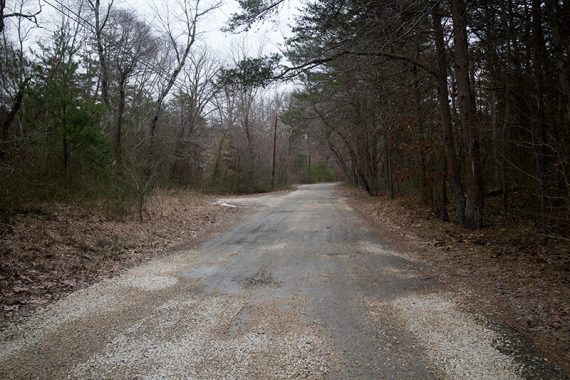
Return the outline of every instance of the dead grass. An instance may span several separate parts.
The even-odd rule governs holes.
[[[101,278],[113,276],[127,268],[154,257],[161,255],[177,246],[192,242],[219,227],[239,214],[240,210],[208,204],[209,198],[198,193],[179,191],[164,190],[153,193],[146,205],[145,216],[147,220],[143,223],[138,222],[134,214],[121,220],[109,219],[104,212],[62,204],[44,204],[30,205],[16,213],[9,222],[0,225],[0,327],[31,312],[38,307],[44,306],[71,291],[88,286]]]
[[[568,241],[551,239],[545,243],[524,209],[514,209],[508,218],[503,215],[498,201],[492,199],[486,204],[487,220],[490,226],[478,231],[467,230],[452,223],[439,221],[429,209],[422,206],[413,198],[388,199],[384,197],[373,198],[358,190],[343,188],[341,191],[351,205],[375,226],[398,236],[400,241],[393,244],[405,244],[407,249],[412,249],[428,262],[439,279],[451,289],[461,292],[464,297],[470,301],[468,307],[493,317],[530,339],[544,355],[570,372],[570,245]]]

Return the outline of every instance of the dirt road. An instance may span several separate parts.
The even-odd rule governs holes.
[[[193,249],[135,268],[123,275],[75,293],[25,322],[0,333],[0,378],[194,378],[203,379],[340,378],[465,378],[514,379],[532,376],[534,369],[520,357],[516,343],[486,322],[461,310],[452,294],[440,292],[434,279],[424,275],[422,263],[404,253],[391,251],[334,191],[334,185],[308,185],[288,194],[224,199],[226,203],[257,209],[243,223]]]

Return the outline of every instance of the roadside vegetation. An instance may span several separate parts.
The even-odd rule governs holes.
[[[0,182],[0,213],[3,223],[9,223],[11,216],[42,202],[62,202],[89,208],[97,206],[112,218],[135,214],[144,222],[147,197],[157,189],[187,189],[209,193],[251,193],[286,187],[293,182],[308,181],[312,153],[306,135],[283,121],[281,117],[289,101],[288,95],[254,81],[234,83],[227,80],[228,75],[247,53],[246,43],[234,46],[230,55],[221,58],[201,38],[202,23],[220,6],[219,2],[186,0],[159,11],[154,22],[145,21],[144,14],[128,10],[126,3],[99,0],[45,1],[19,0],[1,3],[2,21],[0,48]],[[332,161],[321,165],[332,167]]]
[[[197,240],[204,239],[208,234],[232,223],[241,214],[239,209],[214,205],[212,199],[197,192],[165,190],[154,190],[148,197],[145,209],[145,223],[140,223],[133,215],[110,219],[99,207],[88,209],[65,203],[43,203],[31,208],[22,209],[11,217],[10,224],[2,224],[0,231],[0,327],[29,314],[39,307],[44,307],[68,293],[88,286],[100,280],[114,276],[137,264],[166,255],[174,250],[192,246]]]

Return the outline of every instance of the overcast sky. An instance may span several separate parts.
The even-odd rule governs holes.
[[[279,12],[276,16],[256,26],[249,31],[236,34],[222,32],[220,28],[225,27],[231,14],[238,11],[239,7],[236,0],[222,0],[222,6],[207,15],[199,25],[200,37],[200,42],[215,51],[221,59],[229,58],[233,45],[245,45],[249,55],[254,56],[260,54],[260,48],[263,54],[278,52],[283,45],[285,36],[290,35],[290,26],[293,22],[293,18],[301,4],[302,0],[288,0],[280,7]],[[164,12],[167,2],[171,9],[176,9],[179,0],[115,0],[114,6],[127,9],[150,22],[156,21],[156,12]],[[56,27],[52,24],[57,18],[52,5],[59,6],[57,2],[69,3],[65,0],[39,0],[42,4],[42,13],[40,17],[40,24],[46,28],[42,31],[38,34],[46,36]],[[214,0],[202,0],[202,4],[211,4]],[[30,0],[30,7],[34,8],[35,1]]]

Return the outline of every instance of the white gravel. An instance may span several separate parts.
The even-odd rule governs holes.
[[[139,277],[131,278],[125,281],[126,285],[144,290],[158,290],[168,288],[174,286],[178,281],[177,277],[161,276],[150,276],[146,277]]]
[[[110,309],[117,304],[117,300],[113,298],[112,294],[100,292],[97,290],[104,288],[107,280],[92,287],[88,290],[80,290],[70,295],[64,299],[49,306],[28,319],[25,323],[12,325],[0,333],[0,361],[4,360],[20,350],[33,345],[39,342],[53,330],[66,323],[74,321],[95,312],[104,312]]]
[[[241,311],[248,305],[248,297],[207,296],[202,295],[190,298],[182,296],[171,300],[137,323],[126,329],[107,344],[104,350],[87,361],[76,366],[69,378],[125,378],[160,379],[164,378],[209,379],[278,379],[302,377],[322,378],[328,370],[328,343],[311,327],[298,324],[299,320],[290,314],[288,324],[295,324],[296,329],[274,329],[279,325],[278,314],[287,315],[287,311],[282,310],[277,314],[273,305],[260,305],[258,310],[265,318],[240,324]]]
[[[433,365],[443,371],[449,379],[520,379],[522,368],[513,358],[499,351],[497,345],[508,343],[497,333],[486,327],[469,315],[459,310],[456,303],[450,296],[432,294],[428,295],[413,295],[396,299],[388,305],[393,307],[426,352]]]
[[[330,339],[318,326],[305,322],[301,317],[301,302],[297,298],[275,301],[257,302],[247,291],[240,294],[211,294],[199,291],[194,285],[195,281],[180,277],[177,272],[182,268],[188,268],[195,259],[186,252],[167,259],[162,259],[134,268],[122,275],[72,294],[26,321],[0,333],[0,373],[15,364],[28,362],[31,366],[38,367],[33,358],[46,357],[46,349],[55,351],[58,358],[74,364],[56,376],[57,369],[51,369],[48,377],[90,379],[94,378],[189,379],[250,379],[325,378],[333,361],[333,352]],[[99,331],[97,347],[85,357],[85,351],[91,351],[91,342],[82,336],[83,329]],[[77,338],[76,343],[67,347],[58,343],[60,339],[75,339],[64,334],[70,330]],[[82,353],[80,357],[73,351],[78,348]]]

